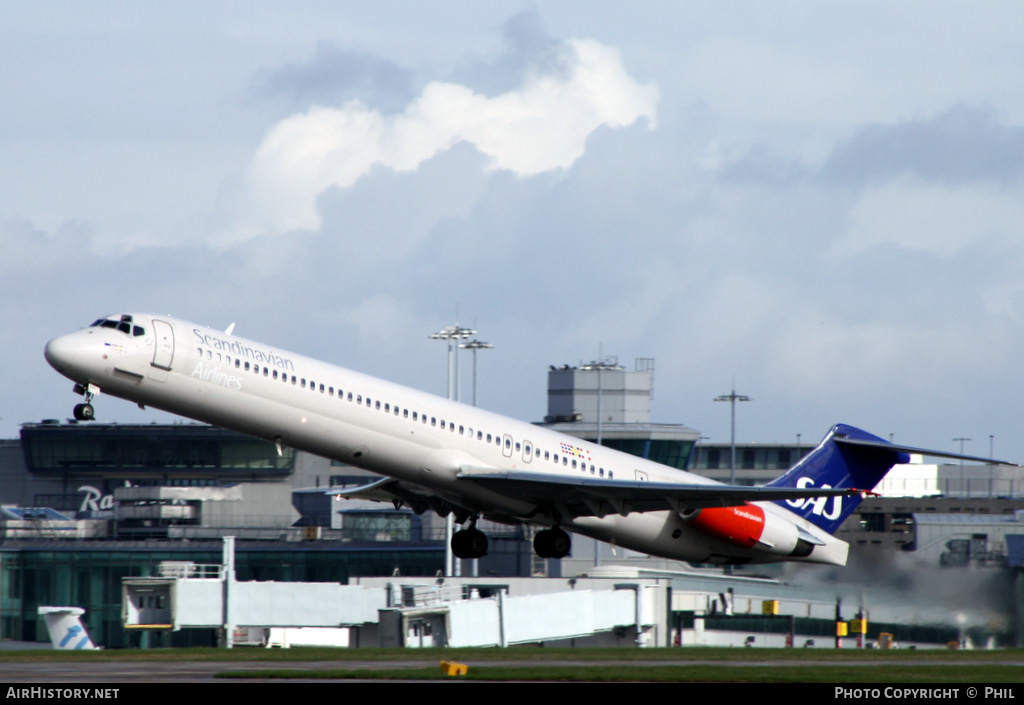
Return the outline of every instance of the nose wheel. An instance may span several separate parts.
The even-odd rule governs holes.
[[[83,395],[84,399],[84,403],[75,404],[73,411],[74,419],[78,421],[91,421],[95,419],[95,411],[91,402],[95,394],[99,393],[99,388],[91,384],[84,386],[77,383],[74,388],[75,393]]]
[[[95,417],[94,407],[89,403],[82,403],[75,405],[73,412],[74,418],[79,421],[92,421]]]

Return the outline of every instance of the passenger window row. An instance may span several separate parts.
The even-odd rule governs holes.
[[[237,369],[247,371],[287,383],[332,397],[336,395],[339,400],[344,400],[379,411],[426,425],[437,428],[456,432],[456,423],[418,412],[376,400],[351,392],[345,393],[342,389],[320,383],[283,372],[253,363],[217,353],[199,347],[197,351],[200,358],[232,365]],[[586,474],[588,470],[588,464],[575,458],[571,459],[567,456],[531,448],[529,456],[540,459],[542,451],[545,462],[550,460],[554,465],[579,469]],[[489,444],[493,442],[498,447],[502,447],[502,436],[477,430],[475,439]],[[593,464],[589,464],[589,474],[605,477],[606,473],[603,467],[598,468]],[[459,435],[474,437],[474,429],[461,425],[457,425]],[[520,453],[524,449],[520,442],[515,442],[515,452]],[[505,438],[506,449],[511,449],[511,438]],[[613,473],[610,469],[607,474],[608,479],[613,479]]]

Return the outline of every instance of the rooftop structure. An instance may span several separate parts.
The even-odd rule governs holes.
[[[548,374],[548,412],[543,425],[556,431],[677,468],[686,469],[690,461],[692,449],[700,436],[698,431],[679,424],[654,424],[650,422],[654,361],[649,358],[639,358],[632,372],[616,362],[594,362],[576,367],[566,365],[550,368]]]
[[[593,362],[576,367],[565,365],[559,367],[551,366],[548,375],[548,411],[545,423],[578,422],[597,424],[599,417],[602,423],[621,424],[644,424],[650,422],[653,376],[653,360],[642,358],[637,361],[637,370],[630,371],[616,362]]]

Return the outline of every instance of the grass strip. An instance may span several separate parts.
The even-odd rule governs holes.
[[[437,663],[442,660],[471,661],[510,661],[543,659],[549,661],[620,661],[660,661],[683,664],[694,661],[743,662],[790,661],[804,663],[839,663],[853,661],[878,663],[899,662],[983,663],[987,662],[1024,664],[1024,649],[951,651],[945,650],[896,650],[735,648],[715,647],[649,648],[544,648],[526,646],[505,648],[427,649],[332,648],[296,647],[289,649],[239,648],[229,649],[198,648],[78,651],[35,650],[27,651],[0,651],[0,662],[51,661],[97,661],[101,662],[174,661],[258,662],[321,661],[341,664],[347,661],[420,661]]]
[[[228,671],[216,674],[218,678],[232,679],[415,680],[439,681],[446,680],[553,682],[666,682],[779,683],[891,683],[897,684],[977,683],[1019,683],[1022,679],[1020,666],[998,665],[931,666],[914,664],[895,666],[886,665],[865,667],[835,665],[825,669],[815,666],[754,666],[686,665],[642,666],[627,665],[607,666],[498,667],[488,666],[471,666],[467,676],[450,677],[442,675],[439,667],[404,669],[332,669],[326,670],[264,669],[240,671]]]

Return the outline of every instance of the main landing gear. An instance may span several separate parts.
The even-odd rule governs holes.
[[[95,419],[95,410],[91,403],[94,394],[93,389],[93,385],[84,386],[76,383],[74,390],[76,394],[80,394],[84,396],[85,402],[74,405],[73,414],[76,421],[91,421]]]
[[[472,517],[470,527],[456,532],[452,535],[451,544],[452,551],[457,558],[464,559],[470,559],[479,558],[487,554],[488,546],[488,540],[486,535],[476,527],[476,517]],[[557,527],[539,531],[536,535],[533,543],[535,552],[542,558],[563,558],[571,552],[571,538],[568,533]]]
[[[471,521],[470,528],[457,531],[452,535],[451,544],[452,551],[457,558],[464,559],[475,559],[486,555],[488,547],[488,540],[486,535],[476,527],[476,516]]]
[[[534,549],[538,556],[545,558],[562,558],[569,554],[571,547],[571,538],[565,531],[555,526],[555,528],[542,530],[537,533],[534,539]]]

